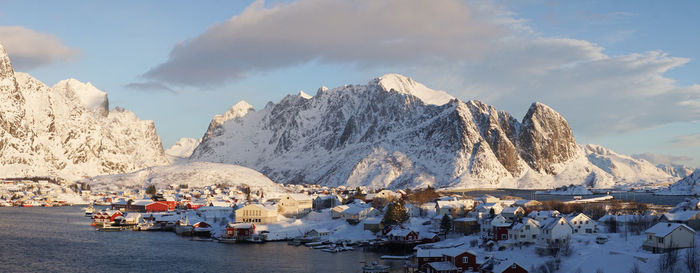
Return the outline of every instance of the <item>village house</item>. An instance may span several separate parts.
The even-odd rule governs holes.
[[[540,232],[538,236],[537,235],[536,249],[538,253],[549,253],[554,250],[558,249],[560,245],[568,243],[573,233],[573,228],[564,217],[559,217],[557,218],[549,218],[548,220],[540,221]]]
[[[417,251],[418,269],[424,272],[478,272],[478,269],[483,261],[478,259],[478,255],[476,253],[462,246],[460,247],[429,249],[418,248]]]
[[[409,229],[399,228],[393,228],[391,231],[386,234],[387,237],[390,242],[397,243],[413,243],[418,241],[419,237],[419,233],[415,231]]]
[[[510,229],[509,234],[509,238],[512,242],[522,244],[532,244],[536,243],[538,234],[540,233],[540,226],[539,222],[533,219],[529,218],[524,218],[521,222],[515,223]]]
[[[384,227],[382,223],[382,219],[378,217],[372,217],[370,218],[366,218],[363,222],[363,229],[365,230],[369,230],[374,233],[375,233],[383,229]]]
[[[443,201],[440,200],[436,201],[435,210],[437,215],[448,215],[454,217],[463,217],[467,210],[471,209],[471,207],[467,207],[467,204],[463,201],[459,200]]]
[[[332,219],[335,219],[342,218],[342,214],[343,212],[344,211],[350,207],[347,205],[338,205],[340,206],[336,206],[331,209],[331,213]]]
[[[521,207],[515,206],[517,207],[509,207],[505,208],[501,211],[501,215],[503,216],[510,221],[514,221],[520,219],[524,216],[525,212],[525,210]]]
[[[329,236],[330,235],[330,231],[326,229],[313,229],[309,231],[308,230],[305,234],[305,237],[314,238],[325,238]]]
[[[249,204],[235,211],[236,223],[251,223],[266,224],[276,222],[278,216],[276,207],[258,204]]]
[[[501,215],[497,215],[491,222],[492,232],[494,241],[507,240],[508,238],[508,230],[512,223],[507,219]]]
[[[685,248],[689,248],[694,246],[694,241],[695,231],[691,228],[684,224],[674,223],[660,222],[645,231],[646,237],[647,237],[642,246],[644,250],[651,251],[654,253],[666,252],[671,250]]]
[[[503,260],[499,259],[491,258],[479,267],[479,272],[484,273],[529,273],[525,266],[517,262],[507,259]]]
[[[476,206],[475,210],[481,215],[488,215],[492,213],[495,215],[500,214],[503,209],[503,206],[499,203],[484,203]]]
[[[553,210],[549,211],[533,211],[528,214],[528,217],[536,220],[541,222],[554,218],[558,218],[560,212],[556,210]]]
[[[304,194],[285,194],[280,200],[277,204],[280,213],[286,217],[300,217],[309,213],[312,209],[313,204],[313,200],[311,196]]]
[[[313,203],[312,205],[313,209],[319,211],[323,209],[332,208],[342,204],[342,199],[339,195],[333,194],[328,194],[330,195],[323,194],[325,195],[319,195],[315,198],[313,199]]]
[[[661,216],[659,220],[663,222],[681,223],[686,225],[694,229],[700,228],[700,211],[694,210],[684,210],[671,213],[665,213]]]
[[[498,203],[500,200],[500,198],[495,197],[491,195],[484,195],[484,196],[476,198],[476,199],[482,203],[486,204],[487,203]]]
[[[382,215],[380,211],[371,207],[364,207],[356,205],[352,206],[345,210],[341,214],[342,218],[351,223],[356,224],[368,217],[374,217]]]
[[[474,234],[479,232],[479,227],[480,227],[477,219],[473,217],[464,217],[462,218],[458,218],[453,220],[454,230],[454,232],[461,234],[466,235]]]
[[[542,203],[536,200],[516,200],[514,204],[517,206],[519,206],[527,209],[531,209],[536,208],[542,205]]]
[[[93,221],[95,225],[104,224],[109,224],[114,223],[116,218],[121,216],[124,214],[120,211],[116,210],[103,210],[105,211],[100,211],[94,214],[93,215]]]
[[[583,213],[580,213],[574,216],[566,217],[566,220],[572,225],[574,234],[588,234],[597,233],[596,222],[592,219]]]

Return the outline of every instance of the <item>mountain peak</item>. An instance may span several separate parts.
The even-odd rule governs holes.
[[[76,97],[79,101],[86,109],[95,110],[104,116],[108,115],[109,109],[109,104],[107,96],[107,93],[100,90],[90,83],[85,83],[70,77],[69,79],[63,80],[54,85],[53,89],[64,94],[69,97]]]
[[[415,81],[409,77],[398,74],[390,73],[379,77],[370,82],[370,84],[376,84],[384,90],[389,91],[393,90],[400,93],[410,94],[419,98],[426,104],[442,105],[455,98],[444,91],[431,89],[422,84]]]
[[[312,97],[312,96],[306,93],[302,90],[299,91],[299,96],[302,98],[307,99],[311,99]]]
[[[0,42],[0,80],[7,78],[14,75],[14,71],[13,69],[8,55],[2,44]]]
[[[212,121],[212,125],[213,124],[219,125],[224,123],[225,121],[245,116],[249,111],[254,111],[254,107],[245,101],[241,100],[230,108],[229,110],[222,115],[215,115]]]

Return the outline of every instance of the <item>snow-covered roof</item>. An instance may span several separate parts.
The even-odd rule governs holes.
[[[678,223],[674,223],[660,222],[645,231],[645,233],[648,233],[653,234],[658,237],[664,237],[671,233],[675,230],[680,227],[682,227],[686,228],[694,233],[695,231],[691,228],[684,224]]]
[[[313,200],[313,196],[312,196],[305,194],[288,194],[286,195],[293,199],[297,201],[309,201]]]
[[[438,257],[442,257],[444,252],[448,249],[446,248],[428,249],[418,248],[417,250],[416,257],[421,258]]]
[[[442,209],[443,208],[455,208],[453,209],[464,208],[465,206],[465,204],[463,202],[459,201],[437,201],[437,206]]]
[[[519,210],[522,211],[524,210],[520,207],[506,207],[508,208],[504,208],[501,212],[501,214],[514,214],[514,213]]]
[[[382,220],[381,218],[376,217],[372,217],[364,220],[364,223],[367,224],[380,224]]]
[[[700,211],[692,210],[685,210],[687,211],[682,211],[671,213],[664,213],[663,216],[670,221],[687,221],[691,219],[693,217],[699,214],[700,214]]]
[[[408,234],[412,232],[412,230],[408,229],[398,229],[394,228],[396,229],[392,229],[387,235],[399,237],[404,237],[408,235]]]
[[[455,222],[469,222],[476,221],[478,220],[474,217],[461,217],[463,218],[459,218],[452,220]]]
[[[556,210],[551,210],[549,211],[532,211],[529,215],[528,213],[528,217],[533,218],[540,218],[557,216],[561,213],[560,212]]]
[[[149,199],[140,199],[142,200],[137,200],[132,202],[132,205],[145,206],[153,203],[155,202]]]
[[[438,271],[449,271],[458,270],[458,268],[456,266],[449,262],[444,261],[442,262],[432,262],[427,264]]]

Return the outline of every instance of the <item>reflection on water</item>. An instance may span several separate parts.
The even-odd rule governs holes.
[[[89,226],[90,221],[88,217],[84,217],[80,207],[63,207],[45,208],[0,208],[0,272],[35,272],[39,271],[60,272],[249,272],[359,272],[363,262],[377,260],[380,254],[362,251],[362,249],[341,253],[328,253],[301,247],[290,246],[285,243],[247,244],[223,244],[215,242],[194,241],[190,238],[180,237],[171,232],[98,232]],[[402,261],[379,261],[384,264],[391,264],[393,272],[403,272]]]

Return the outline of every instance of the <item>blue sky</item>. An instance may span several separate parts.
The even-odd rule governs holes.
[[[444,90],[463,100],[478,99],[521,118],[532,101],[541,101],[562,113],[570,122],[578,142],[599,144],[625,154],[653,153],[655,160],[700,166],[700,86],[700,53],[697,49],[700,42],[700,3],[693,1],[667,3],[651,1],[560,1],[432,2],[418,1],[384,2],[303,0],[299,1],[270,1],[254,4],[250,1],[207,1],[195,4],[189,1],[2,1],[0,8],[0,27],[19,26],[56,44],[45,49],[55,57],[34,56],[41,63],[22,62],[32,56],[19,56],[21,41],[16,46],[5,45],[18,71],[27,72],[49,85],[70,77],[93,84],[109,94],[111,107],[120,106],[135,112],[141,119],[153,119],[166,148],[182,137],[202,137],[213,115],[224,112],[239,100],[245,100],[258,108],[301,90],[313,95],[320,86],[336,87],[345,84],[364,83],[384,73],[402,73],[435,89]]]

